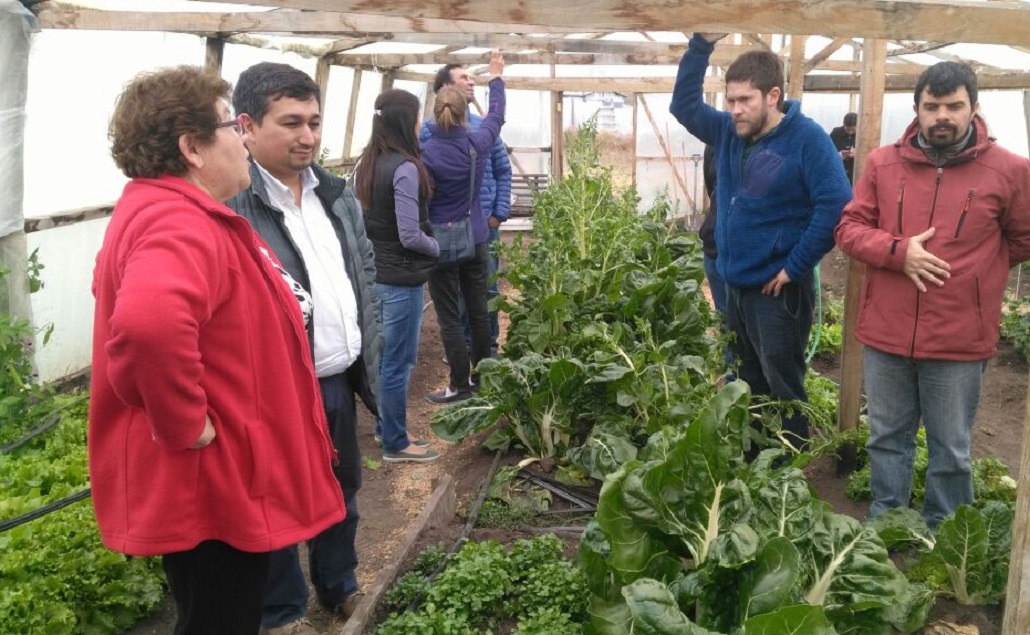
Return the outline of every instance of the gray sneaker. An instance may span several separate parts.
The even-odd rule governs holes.
[[[404,451],[396,452],[384,452],[383,459],[386,462],[418,462],[422,463],[435,461],[441,457],[436,451],[426,449],[425,453],[419,454]]]

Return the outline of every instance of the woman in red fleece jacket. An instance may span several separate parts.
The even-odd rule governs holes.
[[[160,555],[179,612],[175,635],[255,635],[259,630],[269,552],[305,540],[344,518],[345,508],[330,466],[335,457],[328,435],[305,330],[305,306],[310,316],[310,298],[284,274],[248,222],[222,203],[249,185],[249,167],[239,124],[229,115],[227,82],[191,66],[145,74],[131,82],[119,99],[110,127],[113,160],[131,179],[114,209],[94,271],[95,315],[90,420],[88,443],[94,505],[102,540],[111,549],[133,555]]]

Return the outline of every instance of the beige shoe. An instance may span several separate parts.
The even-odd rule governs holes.
[[[331,612],[346,619],[350,617],[354,613],[361,602],[364,598],[365,592],[359,591],[350,595],[341,602],[330,609]]]
[[[322,632],[317,630],[309,620],[305,619],[301,619],[278,627],[274,627],[262,630],[263,635],[323,635]]]

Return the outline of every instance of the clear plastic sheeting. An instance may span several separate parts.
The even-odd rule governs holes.
[[[5,140],[0,146],[0,203],[0,237],[23,229],[24,219],[22,206],[24,193],[24,138],[25,106],[27,93],[29,50],[32,33],[38,30],[35,18],[18,0],[0,0],[0,139]]]

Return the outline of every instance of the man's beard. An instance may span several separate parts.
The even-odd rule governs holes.
[[[927,132],[924,136],[931,147],[938,149],[946,148],[955,144],[963,136],[959,134],[957,126],[950,124],[938,124],[929,128]],[[946,129],[951,134],[944,136],[940,136],[935,133]]]
[[[752,139],[764,129],[768,122],[768,110],[764,106],[758,121],[754,122],[734,121],[735,129],[738,136],[744,139]]]

